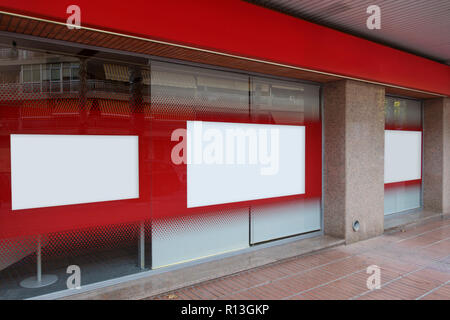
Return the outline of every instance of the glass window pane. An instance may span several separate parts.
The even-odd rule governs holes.
[[[166,108],[178,108],[183,106],[183,111],[191,118],[206,120],[210,119],[216,121],[219,119],[223,121],[230,120],[230,121],[245,120],[249,120],[249,77],[227,72],[208,70],[202,68],[198,68],[161,63],[153,63],[151,75],[152,99],[156,113],[163,113]]]
[[[34,68],[33,69],[33,82],[40,82],[40,69]]]
[[[68,68],[63,68],[63,79],[66,80],[70,79],[71,70]]]
[[[53,69],[52,67],[51,72],[51,80],[54,81],[60,80],[60,69]]]
[[[50,82],[48,80],[44,80],[43,82],[42,80],[42,92],[49,92],[50,90]]]
[[[76,80],[79,79],[79,68],[77,65],[75,68],[74,66],[71,70],[71,75],[72,79]]]
[[[0,118],[0,140],[9,143],[2,143],[0,164],[1,182],[10,191],[12,177],[10,159],[11,150],[10,135],[48,136],[52,135],[70,140],[77,136],[83,140],[91,142],[93,138],[112,137],[113,144],[100,144],[109,150],[127,155],[134,149],[134,156],[139,155],[139,167],[121,166],[117,156],[109,162],[92,155],[91,149],[79,150],[70,155],[56,147],[36,155],[35,159],[29,159],[28,169],[34,167],[45,153],[51,156],[46,159],[49,170],[55,169],[47,178],[33,180],[42,185],[38,188],[45,193],[48,187],[58,185],[56,181],[49,182],[49,177],[56,179],[60,176],[56,166],[49,165],[48,161],[58,161],[61,156],[83,161],[61,161],[62,165],[72,163],[61,172],[68,175],[81,168],[105,168],[114,163],[118,165],[103,179],[97,179],[105,184],[89,193],[97,195],[95,202],[83,203],[80,208],[73,207],[73,217],[68,220],[69,211],[62,201],[54,206],[29,207],[26,215],[17,214],[12,207],[12,195],[0,204],[0,217],[7,217],[0,222],[0,297],[6,299],[21,299],[68,289],[66,284],[68,260],[82,269],[82,285],[136,273],[151,266],[148,241],[145,245],[146,261],[137,267],[138,255],[138,241],[142,230],[147,240],[151,237],[149,220],[151,216],[150,194],[152,142],[153,134],[150,123],[149,101],[139,101],[139,95],[144,95],[143,89],[137,85],[131,88],[128,81],[123,82],[122,88],[101,86],[105,81],[102,71],[102,64],[111,62],[102,60],[97,63],[87,63],[87,84],[94,81],[101,84],[89,91],[82,100],[76,91],[80,80],[71,80],[72,76],[78,79],[79,59],[74,56],[40,52],[36,55],[30,49],[26,66],[20,53],[18,60],[6,60],[0,67],[0,82],[9,82],[7,90],[3,90],[3,100],[8,101],[1,106],[2,115],[8,115]],[[44,273],[58,276],[59,281],[51,285],[30,290],[20,287],[20,282],[31,275],[30,270],[36,270],[37,234],[41,234]],[[132,189],[141,191],[138,198],[134,193],[123,201],[98,201],[111,185],[125,188],[127,193]],[[139,182],[134,178],[128,186],[122,179],[130,176],[121,170],[131,170],[135,178],[139,174]],[[69,184],[90,180],[76,178],[64,181]],[[60,61],[61,63],[42,63],[43,70],[37,61]],[[132,68],[124,58],[123,65]],[[43,223],[30,223],[31,219]],[[149,67],[141,67],[149,73]],[[32,171],[39,175],[40,169]],[[30,198],[23,194],[21,199]],[[65,81],[61,81],[63,72]],[[2,205],[5,201],[11,205]],[[27,187],[29,182],[21,185]],[[44,94],[40,94],[41,86]]]
[[[42,79],[45,80],[50,80],[50,67],[47,65],[43,65],[42,68]]]
[[[173,205],[163,199],[172,196],[175,200],[178,191],[186,188],[187,176],[171,159],[171,145],[166,142],[171,139],[171,133],[178,128],[186,127],[186,120],[219,121],[232,122],[249,121],[249,76],[165,63],[152,63],[151,70],[151,89],[152,115],[154,119],[152,126],[155,135],[153,147],[154,151],[153,185],[162,187],[152,195],[154,204],[153,209],[154,216],[163,216],[168,213],[174,215]],[[213,209],[203,211],[203,218],[196,216],[189,217],[189,222],[182,224],[188,228],[178,233],[171,230],[183,230],[176,227],[177,221],[167,220],[158,221],[152,240],[152,262],[154,266],[160,266],[201,257],[248,246],[249,229],[248,206],[243,206],[229,211],[231,219],[213,218],[216,213]],[[187,213],[186,204],[176,207],[178,214]],[[186,231],[198,228],[203,225],[202,232],[198,233]],[[161,230],[170,230],[165,235]],[[226,238],[225,234],[231,235]],[[184,244],[179,246],[180,241]]]
[[[252,108],[251,112],[253,118],[272,123],[301,124],[307,121],[318,121],[320,117],[319,90],[318,86],[306,84],[301,84],[293,82],[268,79],[256,77],[252,79]]]
[[[31,82],[32,80],[32,74],[31,70],[23,70],[23,81],[26,82]]]
[[[252,77],[251,96],[251,115],[253,121],[265,123],[295,126],[304,126],[306,132],[304,141],[294,140],[296,145],[302,145],[306,156],[321,158],[321,131],[319,86],[288,81],[259,77]],[[280,202],[269,206],[263,205],[254,205],[251,209],[251,221],[252,227],[251,242],[256,243],[313,231],[320,230],[321,213],[320,198],[307,198]],[[310,161],[306,158],[303,169],[309,174],[309,182],[313,179],[321,180],[321,171],[313,169],[319,164]],[[283,155],[280,147],[280,163],[284,163],[279,170],[285,169],[290,157],[287,153]],[[289,174],[296,171],[289,169]],[[320,194],[320,187],[317,193]]]

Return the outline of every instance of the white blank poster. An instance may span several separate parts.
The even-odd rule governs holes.
[[[275,125],[187,121],[187,136],[187,207],[195,207],[236,202],[301,194],[305,193],[305,126]],[[256,133],[256,138],[254,142],[257,158],[252,164],[249,153],[250,138],[246,139],[246,152],[244,161],[237,161],[239,151],[238,147],[230,148],[228,135],[231,131],[235,132]],[[211,149],[211,143],[220,141],[223,148],[217,148],[214,152],[220,155],[215,158],[216,162],[208,160],[208,153]],[[270,154],[270,157],[260,156],[260,150],[264,154]],[[235,157],[231,157],[230,150],[234,150]],[[234,158],[235,162],[226,162]],[[267,136],[262,135],[265,131]]]
[[[384,156],[385,165],[384,182],[389,183],[413,180],[421,179],[421,165],[422,153],[421,149],[422,141],[422,132],[418,131],[385,130],[385,158]]]
[[[11,136],[11,172],[12,210],[86,203],[115,200],[139,198],[139,191],[138,136],[76,135],[38,135],[20,134]]]

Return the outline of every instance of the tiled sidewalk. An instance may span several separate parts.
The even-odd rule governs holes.
[[[293,258],[181,289],[176,291],[153,297],[147,299],[297,299],[301,300],[310,299],[443,299],[450,300],[450,219],[432,222],[403,232],[396,232],[346,246],[342,246],[312,254]],[[367,289],[366,282],[369,275],[366,271],[369,265],[378,265],[381,269],[381,288],[372,291]]]

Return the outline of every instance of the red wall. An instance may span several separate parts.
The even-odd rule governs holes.
[[[302,201],[306,199],[320,199],[322,190],[321,139],[322,128],[320,119],[305,119],[286,123],[282,120],[266,119],[251,119],[249,114],[242,115],[220,112],[199,112],[195,115],[187,116],[183,109],[194,109],[195,106],[183,106],[154,102],[151,107],[160,111],[146,116],[142,113],[132,112],[127,102],[122,102],[123,117],[115,118],[92,110],[74,114],[72,113],[52,115],[52,109],[68,110],[73,102],[68,99],[49,100],[7,101],[0,101],[0,148],[1,153],[0,162],[0,239],[26,235],[51,233],[55,232],[156,219],[166,219],[203,214],[209,215],[225,212],[230,209],[241,208],[252,205],[267,205],[289,201]],[[171,150],[179,141],[171,141],[171,135],[174,130],[186,127],[186,120],[214,121],[245,123],[305,125],[305,194],[190,208],[187,208],[187,164],[175,165],[171,159]],[[139,199],[107,201],[16,210],[12,210],[11,183],[10,134],[46,134],[131,135],[139,135]],[[32,113],[35,108],[34,117],[24,118],[23,114]],[[112,99],[103,101],[114,104]],[[88,105],[94,102],[88,100]]]
[[[238,0],[215,1],[207,0],[186,1],[174,0],[135,0],[131,1],[79,0],[75,3],[81,7],[81,26],[88,26],[177,43],[281,63],[363,79],[448,95],[450,95],[450,67],[410,54],[304,21]],[[65,22],[67,17],[66,8],[74,2],[66,0],[0,0],[0,8],[5,11],[25,14]]]

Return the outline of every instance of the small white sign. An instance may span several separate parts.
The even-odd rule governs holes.
[[[106,201],[139,198],[138,136],[78,135],[15,134],[10,136],[11,146],[11,176],[12,210],[66,205]]]
[[[385,130],[385,145],[384,170],[384,182],[389,183],[407,181],[421,179],[422,147],[422,131],[389,130]]]

